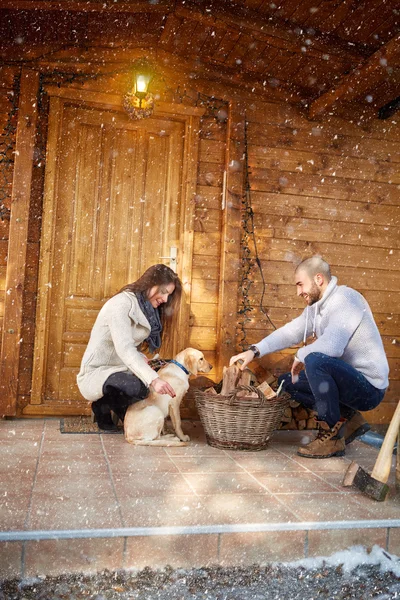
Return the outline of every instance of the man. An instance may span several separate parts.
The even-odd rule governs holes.
[[[381,338],[368,304],[361,294],[351,288],[337,284],[337,278],[331,275],[329,265],[318,255],[300,262],[295,272],[297,295],[303,298],[307,306],[300,316],[274,332],[246,351],[231,358],[230,365],[242,358],[242,370],[254,359],[303,342],[303,346],[297,351],[291,371],[278,379],[283,382],[283,389],[305,406],[316,411],[319,431],[315,440],[298,449],[297,455],[310,458],[325,458],[345,455],[345,446],[371,428],[358,411],[367,411],[376,407],[383,399],[388,383],[389,369]],[[306,345],[311,335],[312,341]]]

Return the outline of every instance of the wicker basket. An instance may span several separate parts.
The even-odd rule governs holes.
[[[207,443],[211,446],[224,449],[256,451],[265,449],[275,429],[279,427],[283,413],[289,402],[290,397],[287,393],[268,400],[261,391],[251,386],[238,386],[230,396],[213,395],[197,389],[194,396],[202,424],[205,430]],[[237,392],[244,390],[258,393],[259,398],[242,396],[236,397]]]

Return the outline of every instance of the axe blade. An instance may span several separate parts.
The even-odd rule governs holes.
[[[384,501],[389,490],[388,485],[374,478],[365,470],[354,462],[352,462],[348,469],[344,480],[343,485],[347,486],[352,485],[356,487],[366,495],[377,501]]]

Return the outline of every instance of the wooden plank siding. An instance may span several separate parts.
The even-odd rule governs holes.
[[[217,333],[221,245],[223,181],[226,158],[226,126],[217,119],[207,113],[203,118],[201,122],[197,188],[195,200],[194,241],[191,295],[190,344],[204,351],[208,359],[215,366],[217,362]],[[215,370],[210,375],[216,379],[219,371]]]
[[[9,231],[9,219],[4,211],[10,209],[11,201],[14,160],[15,155],[12,150],[15,145],[15,131],[9,129],[12,120],[14,125],[16,124],[13,115],[13,103],[15,91],[14,86],[14,79],[19,76],[19,67],[0,66],[0,154],[1,158],[0,171],[0,191],[1,189],[0,202],[5,206],[1,206],[3,218],[0,222],[0,347],[3,333],[4,303],[7,259]]]
[[[293,265],[298,259],[320,252],[330,263],[340,282],[358,289],[369,301],[382,335],[391,368],[391,384],[383,404],[372,416],[371,420],[388,422],[400,393],[400,243],[399,239],[400,133],[396,119],[381,122],[376,119],[365,122],[330,114],[317,122],[308,120],[303,108],[285,103],[262,101],[240,89],[202,80],[194,83],[181,100],[169,84],[160,83],[160,102],[196,102],[198,92],[229,100],[228,121],[219,120],[209,111],[201,118],[193,241],[192,279],[190,283],[190,344],[203,350],[208,360],[219,368],[209,373],[214,380],[219,380],[221,367],[238,348],[231,321],[236,319],[236,290],[239,273],[240,201],[243,190],[243,113],[247,114],[251,194],[258,249],[267,285],[264,305],[277,328],[298,315],[304,304],[296,296],[293,284]],[[28,402],[31,388],[44,173],[44,162],[39,158],[47,139],[42,139],[34,160],[31,189],[19,365],[18,415]],[[262,291],[259,273],[254,269],[254,284],[251,289],[251,303],[255,308],[246,327],[248,343],[256,342],[273,330],[258,308]],[[124,87],[126,75],[72,82],[71,86],[99,93],[112,88],[119,94]],[[0,323],[3,314],[8,245],[8,221],[0,222]],[[293,351],[288,349],[261,360],[264,367],[277,373],[288,369]],[[8,70],[0,78],[0,91],[8,90],[13,80]],[[39,130],[46,135],[46,109],[39,112]],[[229,62],[234,60],[221,36],[218,46]],[[193,403],[183,406],[183,416],[193,417]],[[0,101],[0,123],[7,120]],[[180,75],[178,66],[170,65],[170,73]],[[165,34],[165,43],[175,43]]]
[[[330,264],[340,283],[355,288],[365,296],[369,302],[382,336],[390,367],[390,385],[382,405],[368,415],[369,420],[387,422],[393,412],[400,390],[400,248],[399,235],[400,175],[399,128],[376,120],[366,126],[360,126],[335,116],[327,117],[321,122],[310,122],[294,107],[259,102],[254,104],[248,112],[250,176],[258,252],[267,284],[264,307],[278,328],[299,314],[305,305],[297,298],[293,280],[294,265],[303,258],[316,254],[322,255]],[[251,303],[254,308],[246,328],[248,343],[255,343],[273,330],[259,309],[262,287],[258,270],[253,268],[254,283],[251,289]],[[262,366],[279,374],[288,367],[293,349],[262,358]]]

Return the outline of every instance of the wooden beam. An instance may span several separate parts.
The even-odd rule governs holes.
[[[77,72],[110,75],[117,75],[119,69],[122,74],[127,69],[132,61],[145,55],[148,60],[159,66],[160,73],[164,75],[168,73],[172,79],[176,79],[176,70],[180,71],[188,78],[186,83],[208,79],[212,84],[220,82],[231,86],[239,86],[243,90],[278,100],[298,102],[305,96],[307,91],[297,85],[282,82],[275,88],[263,83],[266,77],[256,76],[252,71],[240,70],[211,61],[207,62],[191,55],[182,56],[176,53],[167,52],[160,47],[156,50],[150,49],[102,49],[93,48],[86,50],[77,50],[71,47],[71,61],[63,59],[68,56],[69,48],[52,56],[33,63],[40,72],[59,70],[72,73]]]
[[[341,80],[339,84],[312,102],[309,109],[309,117],[312,119],[321,114],[335,103],[339,99],[351,100],[364,92],[372,90],[374,86],[384,78],[388,76],[388,67],[400,58],[400,33],[399,33],[370,57],[365,63]]]
[[[352,61],[368,56],[372,50],[364,45],[358,44],[349,44],[336,36],[319,31],[314,29],[312,35],[299,25],[293,24],[285,20],[274,17],[272,20],[258,11],[245,7],[238,3],[229,2],[229,10],[224,1],[213,0],[207,13],[205,4],[203,11],[200,4],[192,0],[177,0],[174,15],[200,21],[205,25],[218,27],[231,28],[254,35],[260,40],[266,40],[271,46],[295,52],[303,52],[302,48],[305,48],[308,55],[320,58],[322,53],[328,54],[332,60],[336,59]]]
[[[174,3],[169,0],[160,0],[156,3],[151,3],[147,0],[140,2],[140,1],[125,3],[116,3],[111,0],[105,0],[101,2],[97,0],[2,0],[1,5],[1,9],[17,10],[26,11],[32,10],[37,11],[61,11],[81,12],[85,13],[90,12],[108,12],[137,13],[141,12],[152,13],[169,12],[172,8]]]
[[[389,118],[394,115],[397,110],[400,110],[400,96],[398,96],[398,97],[391,101],[386,104],[380,108],[378,114],[378,118],[383,120]]]
[[[23,309],[23,295],[24,291],[28,233],[28,226],[34,149],[36,133],[37,115],[37,97],[39,85],[39,72],[23,69],[21,75],[18,122],[17,127],[13,181],[12,188],[7,267],[3,330],[0,363],[0,416],[11,416],[16,414],[19,366]]]

